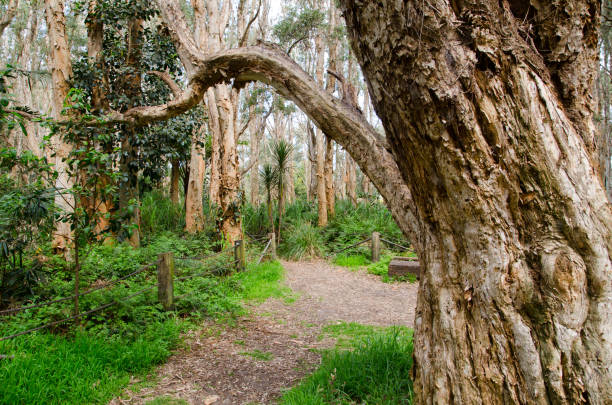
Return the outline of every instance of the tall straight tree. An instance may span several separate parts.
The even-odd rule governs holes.
[[[45,6],[46,18],[48,30],[49,52],[49,63],[51,68],[53,97],[53,115],[56,119],[60,119],[66,97],[70,89],[70,81],[72,74],[72,66],[70,58],[70,51],[67,39],[65,24],[64,5],[63,0],[45,0]],[[63,141],[60,135],[56,135],[53,140],[53,147],[56,154],[55,161],[55,169],[58,174],[56,181],[57,190],[64,190],[72,187],[72,180],[69,176],[65,160],[71,151],[71,146]],[[66,222],[57,222],[53,240],[53,247],[56,252],[68,257],[71,244],[71,235],[70,224]],[[56,205],[66,212],[71,212],[73,205],[72,197],[66,193],[58,193],[55,198]]]

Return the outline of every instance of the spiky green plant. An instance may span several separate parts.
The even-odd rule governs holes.
[[[264,164],[260,170],[260,178],[266,191],[267,200],[267,204],[268,218],[270,225],[270,230],[274,232],[274,227],[272,213],[272,191],[274,186],[276,182],[276,173],[273,166],[269,164]]]
[[[278,240],[280,244],[280,238],[282,222],[282,216],[285,197],[284,183],[284,179],[291,163],[291,157],[293,150],[293,145],[286,141],[281,139],[273,142],[271,145],[271,153],[275,168],[278,194]]]

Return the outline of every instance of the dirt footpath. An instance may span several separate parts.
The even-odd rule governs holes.
[[[239,320],[234,327],[225,327],[213,324],[204,325],[203,330],[188,338],[187,347],[173,355],[166,364],[157,370],[156,386],[130,390],[123,395],[124,399],[115,398],[110,404],[142,404],[160,397],[181,399],[190,404],[271,404],[284,390],[297,384],[299,380],[316,368],[321,360],[317,349],[334,347],[334,338],[320,338],[321,328],[325,325],[341,321],[380,326],[401,325],[412,327],[418,285],[406,283],[386,284],[381,282],[379,277],[367,274],[363,271],[355,272],[320,261],[307,262],[282,262],[287,274],[285,282],[297,296],[295,302],[288,304],[284,300],[270,299],[260,305],[251,307],[251,316]],[[159,403],[175,404],[182,403],[168,401]]]

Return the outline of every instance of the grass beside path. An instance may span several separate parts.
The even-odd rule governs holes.
[[[38,332],[0,343],[0,354],[13,355],[14,359],[0,359],[0,404],[77,404],[106,403],[122,391],[133,376],[143,376],[152,371],[156,365],[162,364],[181,343],[181,333],[197,328],[197,317],[185,319],[173,313],[162,313],[148,318],[151,322],[146,324],[136,336],[116,333],[109,329],[121,323],[121,319],[115,319],[110,327],[103,329],[98,327],[87,330],[78,330],[65,335]],[[278,262],[269,262],[258,265],[249,265],[247,271],[235,274],[220,280],[214,279],[214,294],[208,289],[201,289],[201,294],[192,296],[184,305],[222,319],[244,313],[241,303],[245,301],[263,301],[269,297],[291,299],[290,289],[281,285],[285,271]],[[159,305],[151,304],[147,310],[156,313],[160,311]],[[207,285],[213,282],[213,278],[200,280]],[[130,313],[130,307],[120,309],[123,313]],[[209,308],[195,308],[206,304]],[[202,286],[193,284],[194,290]],[[1,332],[10,328],[0,327]],[[110,313],[117,308],[109,308]]]
[[[352,323],[341,323],[327,326],[323,330],[323,335],[333,336],[339,339],[335,349],[324,352],[321,366],[311,375],[307,377],[296,387],[286,392],[280,400],[281,405],[301,405],[352,404],[358,403],[387,405],[412,404],[412,382],[409,377],[412,365],[412,330],[402,327],[379,328]]]

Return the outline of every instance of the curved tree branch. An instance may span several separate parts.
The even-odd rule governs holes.
[[[123,113],[113,113],[107,122],[121,122],[138,125],[170,118],[180,114],[194,107],[201,101],[206,89],[220,83],[235,81],[240,83],[252,81],[259,81],[274,87],[279,94],[295,103],[328,136],[345,148],[376,187],[387,202],[396,220],[402,229],[413,236],[417,234],[417,223],[413,209],[410,191],[403,181],[398,167],[385,141],[358,111],[349,104],[333,96],[319,86],[310,75],[296,63],[278,46],[261,43],[255,46],[226,50],[193,60],[193,66],[197,66],[187,89],[178,97],[165,105],[133,108]],[[418,238],[412,237],[413,242],[418,244]]]
[[[180,86],[174,81],[168,72],[156,71],[147,71],[147,74],[156,76],[162,80],[168,86],[172,93],[175,99],[179,97],[182,93]]]

